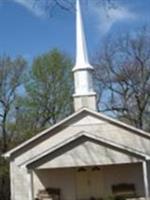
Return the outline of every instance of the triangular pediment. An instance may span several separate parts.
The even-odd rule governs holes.
[[[40,169],[70,167],[83,166],[104,165],[121,163],[125,163],[138,162],[144,159],[143,155],[126,148],[122,146],[117,145],[101,139],[102,138],[97,138],[92,136],[91,137],[89,133],[81,133],[76,135],[76,137],[70,138],[70,140],[64,143],[51,151],[51,150],[44,155],[28,163],[28,167],[31,168],[36,168]]]

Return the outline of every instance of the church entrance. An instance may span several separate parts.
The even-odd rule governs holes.
[[[88,200],[90,199],[95,200],[101,198],[103,195],[102,190],[103,192],[103,188],[102,173],[99,167],[94,167],[88,168],[80,167],[82,168],[78,168],[78,170],[76,172],[76,188],[77,200]]]

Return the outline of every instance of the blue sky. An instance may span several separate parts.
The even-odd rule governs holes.
[[[30,61],[37,55],[46,52],[55,47],[59,48],[74,57],[75,53],[75,16],[74,12],[67,12],[60,9],[59,8],[54,11],[51,18],[43,8],[41,4],[34,6],[34,0],[0,0],[0,55],[6,54],[13,56],[21,55]],[[96,5],[94,0],[81,0],[84,17],[85,27],[89,51],[90,55],[94,54],[95,50],[99,48],[99,45],[103,43],[104,38],[110,35],[117,35],[120,33],[128,31],[135,31],[139,27],[146,24],[150,25],[150,0],[115,0],[116,7],[108,10],[104,9],[102,5]],[[43,5],[46,0],[42,0]],[[88,4],[85,3],[88,1]]]

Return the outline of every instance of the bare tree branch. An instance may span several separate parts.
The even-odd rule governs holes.
[[[112,111],[119,119],[123,120],[128,123],[130,123],[139,128],[148,129],[150,128],[147,118],[150,113],[150,53],[150,35],[147,29],[142,29],[138,31],[136,37],[132,38],[129,33],[125,36],[121,37],[116,41],[112,40],[106,43],[102,54],[97,57],[97,61],[96,70],[97,74],[96,77],[99,83],[100,84],[104,85],[106,92],[104,93],[104,97],[106,102],[100,110],[108,112]]]

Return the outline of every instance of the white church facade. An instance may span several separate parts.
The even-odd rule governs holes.
[[[130,126],[97,112],[96,109],[96,95],[93,88],[92,75],[93,67],[89,64],[83,27],[80,5],[80,0],[77,0],[76,11],[77,11],[76,18],[76,43],[76,63],[73,69],[75,86],[75,92],[73,96],[75,112],[71,115],[55,125],[36,135],[22,144],[11,150],[5,153],[4,157],[10,160],[11,199],[12,200],[100,200],[108,198],[121,198],[122,196],[128,199],[150,199],[150,134]]]

